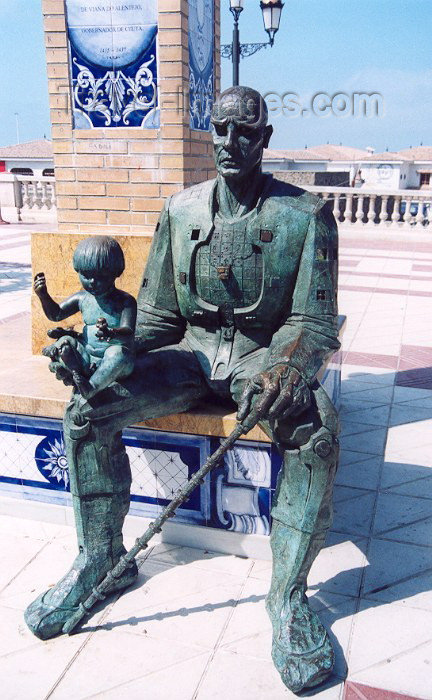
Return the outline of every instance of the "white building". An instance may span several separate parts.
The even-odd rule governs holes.
[[[326,144],[310,148],[291,150],[268,149],[264,150],[263,169],[268,172],[287,171],[323,173],[333,173],[334,175],[328,183],[334,186],[349,186],[353,184],[359,167],[359,160],[370,155],[369,151],[340,145]],[[319,182],[310,184],[325,184]],[[299,178],[299,185],[302,179]]]
[[[374,153],[372,147],[365,150],[327,144],[301,150],[284,150],[268,149],[264,152],[263,165],[265,171],[272,172],[290,171],[289,180],[295,183],[308,185],[350,186],[379,191],[393,191],[401,189],[432,189],[432,147],[419,147],[394,152]],[[296,178],[295,172],[316,173],[314,182],[308,180],[306,175]],[[329,173],[327,183],[321,173]]]
[[[54,166],[51,140],[42,139],[9,146],[0,147],[0,173],[11,173],[16,175],[41,177],[54,176]]]
[[[405,189],[409,186],[411,171],[410,167],[411,163],[409,159],[399,153],[387,152],[370,154],[364,158],[359,159],[355,186],[380,191],[387,191],[392,190]]]
[[[432,171],[432,147],[424,146],[420,146],[414,148],[406,149],[399,152],[404,157],[408,158],[411,164],[410,169],[408,187],[422,189],[431,189],[432,187],[431,177]]]

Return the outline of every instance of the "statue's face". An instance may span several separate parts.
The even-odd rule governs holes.
[[[81,270],[78,274],[82,286],[84,290],[96,296],[105,294],[113,289],[115,282],[115,277],[112,272],[108,271],[92,270]]]
[[[225,178],[243,179],[257,166],[261,163],[263,148],[266,147],[271,133],[271,127],[264,126],[259,112],[260,106],[252,100],[242,99],[237,95],[231,94],[221,97],[219,101],[215,106],[212,117],[214,151],[215,163],[218,173]]]

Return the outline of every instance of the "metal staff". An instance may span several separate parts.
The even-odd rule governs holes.
[[[164,509],[154,522],[150,523],[144,534],[136,540],[135,545],[125,554],[120,557],[119,561],[97,586],[93,587],[92,591],[85,601],[80,603],[77,610],[61,629],[63,633],[70,634],[75,627],[97,602],[106,598],[105,592],[109,589],[124,572],[128,568],[132,565],[137,554],[147,548],[149,542],[155,534],[160,532],[164,522],[175,514],[175,510],[184,502],[209,472],[217,466],[224,455],[240,436],[251,429],[251,425],[245,426],[239,423],[226,439],[222,442],[218,449],[208,458],[204,464],[187,483],[183,488],[178,491],[174,498]]]

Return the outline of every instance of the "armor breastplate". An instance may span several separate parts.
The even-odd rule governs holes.
[[[259,247],[252,244],[247,238],[246,221],[227,221],[216,215],[214,222],[214,230],[210,240],[198,248],[195,263],[196,294],[203,300],[218,307],[227,324],[231,326],[234,308],[242,308],[251,306],[256,303],[261,293],[263,277],[263,266],[262,253]]]

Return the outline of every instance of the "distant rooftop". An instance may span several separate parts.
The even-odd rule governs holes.
[[[43,139],[13,145],[0,147],[0,160],[15,159],[53,159],[52,142],[49,140]]]
[[[406,157],[410,160],[420,161],[421,160],[428,161],[432,161],[432,146],[421,146],[399,151],[400,154]]]
[[[352,147],[330,144],[324,144],[309,148],[292,150],[276,149],[266,149],[264,152],[264,159],[271,159],[302,160],[319,161],[349,161],[363,159],[369,155],[368,151]]]
[[[295,149],[291,150],[281,149],[266,149],[264,152],[264,160],[271,160],[308,161],[358,161],[365,162],[374,161],[387,162],[432,161],[432,146],[421,146],[408,149],[404,149],[397,152],[389,152],[373,153],[369,150],[364,150],[347,146],[336,145],[332,144],[326,144],[303,149]]]
[[[364,162],[374,161],[387,162],[391,161],[398,162],[409,162],[413,158],[407,157],[400,152],[390,152],[386,151],[381,153],[367,154],[367,156],[361,159]]]

